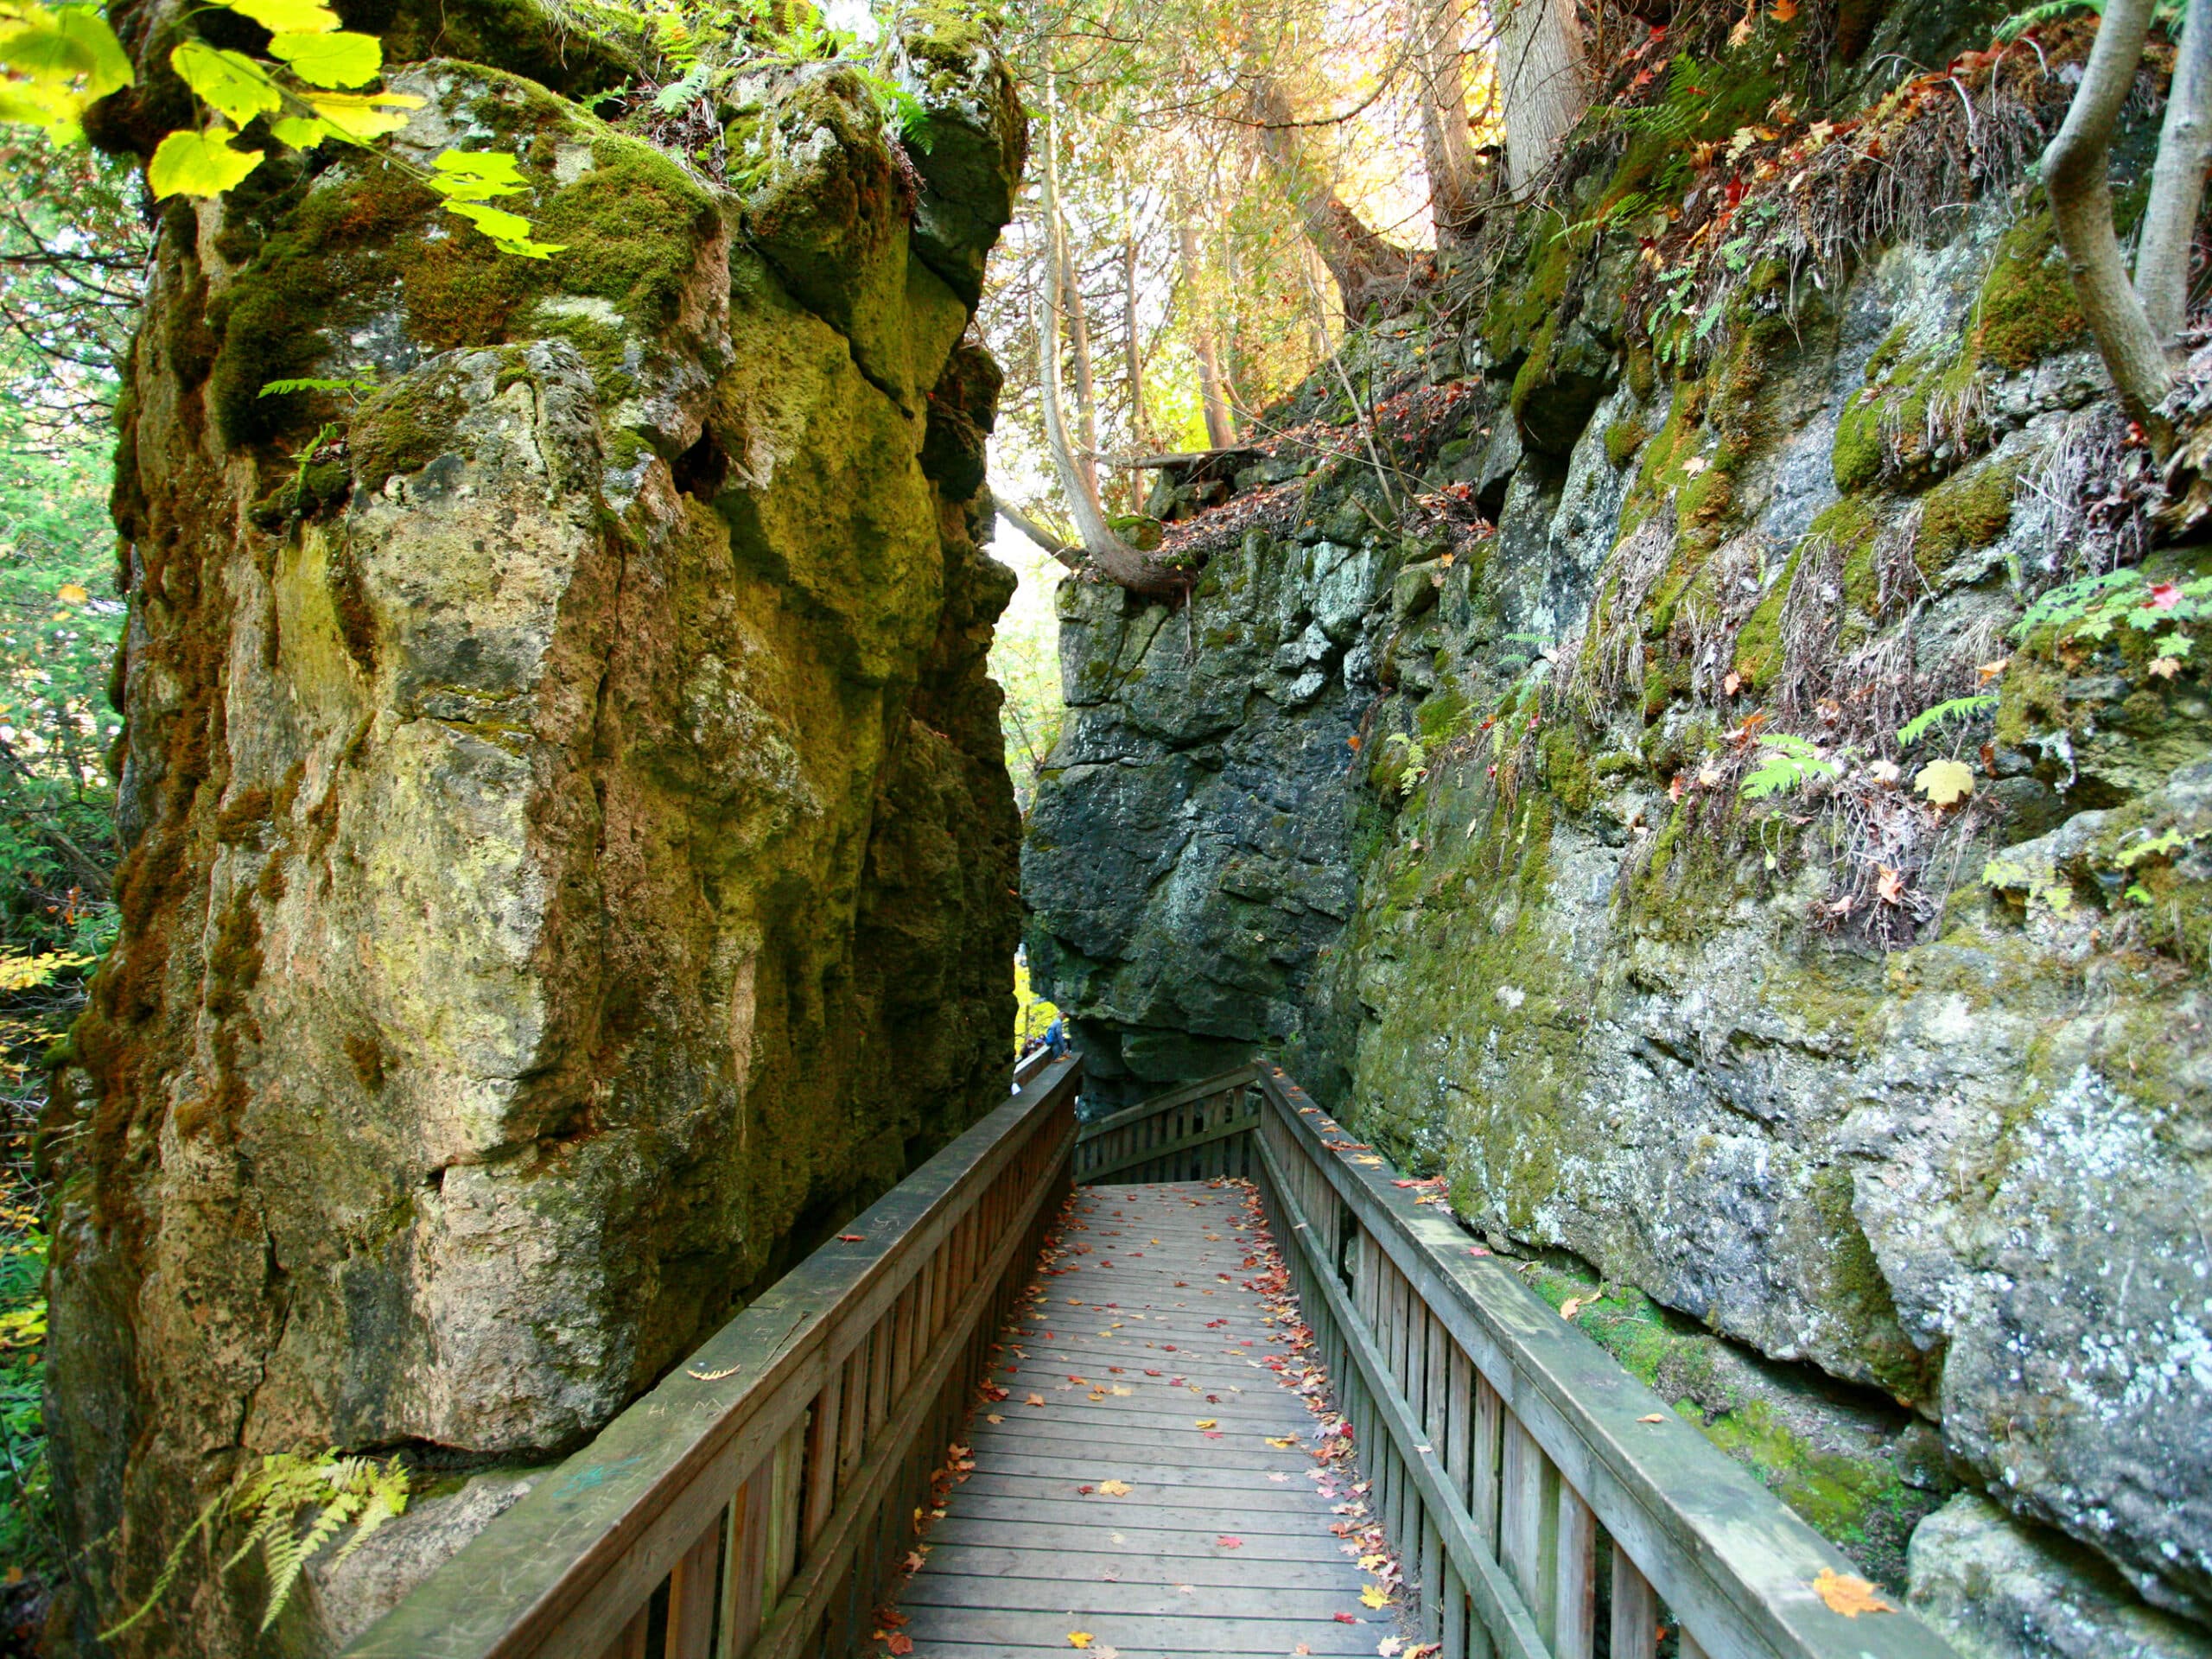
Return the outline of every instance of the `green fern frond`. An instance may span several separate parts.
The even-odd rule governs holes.
[[[1994,709],[1999,700],[1994,693],[1982,693],[1948,700],[1924,711],[1910,721],[1897,734],[1897,741],[1902,747],[1910,747],[1936,726],[1952,719],[1973,717]]]

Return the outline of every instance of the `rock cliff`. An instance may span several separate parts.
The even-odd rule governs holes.
[[[2080,35],[1955,59],[1948,75],[1896,82],[1892,49],[1937,65],[1987,41],[1990,16],[1939,6],[1885,21],[1859,75],[1811,84],[1786,30],[1674,67],[1628,117],[1588,123],[1551,199],[1507,224],[1419,316],[1372,330],[1289,409],[1238,480],[1185,609],[1072,582],[1061,591],[1068,722],[1024,845],[1031,960],[1112,1087],[1132,1097],[1265,1048],[1402,1163],[1449,1177],[1452,1204],[1607,1345],[1887,1583],[1912,1592],[1974,1652],[2201,1654],[2212,1634],[2212,1046],[2204,1035],[2212,817],[2212,710],[2200,667],[2142,626],[2212,567],[2204,548],[2155,546],[2148,462],[2113,408],[2024,166],[2062,112]],[[1942,805],[1914,782],[1934,760],[1961,762],[1969,791]],[[2096,592],[2130,594],[2137,622],[2077,629]],[[1353,433],[1351,381],[1379,450]],[[1913,736],[1911,717],[1971,697]]]
[[[405,1453],[432,1497],[479,1466],[538,1463],[586,1438],[776,1272],[1003,1095],[1011,1007],[1015,819],[984,654],[1013,579],[977,550],[975,505],[998,377],[963,337],[1022,163],[1020,108],[988,39],[971,22],[921,13],[902,28],[894,72],[923,108],[933,143],[906,157],[884,137],[874,90],[833,64],[738,81],[727,95],[744,182],[721,187],[577,101],[620,80],[622,66],[532,5],[363,7],[347,22],[384,35],[390,86],[428,99],[385,161],[366,151],[269,162],[226,200],[164,207],[152,296],[129,371],[116,505],[131,626],[120,671],[124,930],[66,1058],[48,1406],[61,1510],[80,1560],[79,1637],[143,1598],[172,1542],[245,1457],[324,1446]],[[302,1598],[275,1636],[257,1639],[257,1587],[196,1546],[158,1614],[115,1646],[128,1653],[327,1651],[381,1608],[377,1597]],[[418,169],[445,147],[502,151],[520,162],[544,262],[505,257],[440,209]],[[99,111],[101,141],[140,150],[168,122],[174,8],[117,7],[142,85]],[[372,380],[372,391],[261,395],[272,379]]]

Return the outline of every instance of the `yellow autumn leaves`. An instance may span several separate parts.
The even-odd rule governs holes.
[[[376,36],[342,29],[337,14],[321,0],[232,0],[220,6],[269,31],[265,58],[188,37],[171,48],[168,64],[208,114],[204,125],[166,133],[148,161],[147,180],[155,198],[220,196],[254,172],[268,153],[235,142],[257,120],[279,145],[306,150],[328,141],[363,146],[399,130],[425,100],[410,93],[368,90],[384,73],[383,45]],[[46,6],[35,0],[0,0],[0,124],[35,124],[59,143],[80,141],[84,112],[92,103],[134,83],[132,64],[98,8],[82,5]],[[528,219],[490,202],[527,189],[512,156],[504,153],[447,151],[420,180],[505,252],[540,259],[563,250],[531,240]]]

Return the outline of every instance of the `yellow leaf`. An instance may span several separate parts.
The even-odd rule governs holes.
[[[1637,1421],[1642,1423],[1659,1423],[1666,1421],[1664,1414],[1654,1413],[1639,1417]]]
[[[255,21],[271,32],[322,33],[337,30],[340,22],[334,11],[317,0],[231,0],[227,8]]]
[[[213,128],[205,132],[172,131],[161,141],[148,165],[148,184],[157,200],[179,194],[196,197],[215,197],[235,186],[261,163],[263,151],[238,151],[225,141],[231,136],[226,129]]]
[[[1211,1419],[1196,1420],[1195,1426],[1201,1430],[1217,1427],[1217,1420]]]
[[[1569,1298],[1560,1307],[1560,1311],[1562,1318],[1570,1321],[1575,1319],[1584,1306],[1586,1299],[1580,1298]]]
[[[1941,807],[1953,804],[1971,794],[1974,787],[1974,777],[1969,767],[1956,760],[1939,759],[1923,767],[1915,776],[1914,785],[1932,803]]]
[[[1100,1494],[1113,1497],[1127,1496],[1134,1490],[1129,1484],[1118,1479],[1109,1479],[1099,1484],[1097,1490]]]
[[[421,108],[425,100],[415,95],[387,92],[361,94],[316,92],[308,100],[314,111],[337,136],[362,143],[404,129],[409,118],[403,111]]]
[[[1361,1570],[1370,1573],[1379,1572],[1389,1565],[1389,1556],[1380,1554],[1370,1554],[1359,1558],[1357,1564]]]
[[[1291,1449],[1298,1444],[1294,1437],[1268,1437],[1265,1443],[1278,1449]]]
[[[356,32],[282,32],[274,35],[268,48],[272,56],[288,64],[302,80],[315,87],[359,87],[375,79],[382,69],[382,43],[375,37]]]
[[[79,605],[86,603],[90,596],[87,589],[78,584],[71,582],[63,584],[58,591],[57,597],[64,603]]]
[[[1830,1609],[1844,1616],[1855,1618],[1862,1613],[1897,1610],[1877,1594],[1871,1582],[1853,1575],[1840,1575],[1831,1568],[1822,1568],[1811,1586]]]
[[[1068,1633],[1067,1639],[1071,1647],[1080,1649],[1089,1649],[1093,1641],[1092,1634],[1086,1631],[1075,1631]]]
[[[1390,1605],[1391,1599],[1382,1586],[1376,1584],[1370,1584],[1362,1591],[1360,1599],[1363,1605],[1371,1609],[1380,1609]]]
[[[171,51],[171,67],[200,99],[233,124],[242,127],[259,114],[275,111],[282,107],[283,97],[265,68],[242,53],[215,48],[196,41],[186,41]]]

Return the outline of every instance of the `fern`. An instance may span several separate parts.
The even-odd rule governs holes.
[[[1897,737],[1900,747],[1910,747],[1936,727],[1951,719],[1973,717],[1994,709],[1999,700],[1994,693],[1983,693],[1948,700],[1922,712],[1897,731]]]
[[[2078,620],[2087,614],[2094,606],[2119,589],[2131,588],[2140,582],[2139,572],[2126,568],[2067,583],[2045,594],[2031,605],[2012,630],[2012,638],[2024,640],[2038,627],[2047,625],[2064,626]]]
[[[1815,778],[1836,778],[1842,769],[1837,763],[1821,758],[1815,747],[1807,740],[1789,734],[1773,734],[1761,739],[1761,765],[1744,780],[1739,791],[1746,798],[1757,799],[1797,791]]]
[[[2005,19],[1993,34],[1998,43],[2010,43],[2031,29],[2063,20],[2066,17],[2082,12],[2102,17],[2105,0],[2044,0]],[[2165,29],[2170,35],[2177,38],[2183,14],[2181,0],[2157,0],[2152,11],[2152,22]]]
[[[259,390],[258,397],[278,396],[310,391],[361,393],[377,390],[377,382],[372,378],[326,378],[311,377],[274,379],[264,384]]]
[[[385,1523],[405,1510],[410,1495],[409,1475],[397,1457],[381,1465],[371,1459],[331,1452],[264,1454],[257,1470],[243,1471],[207,1505],[174,1547],[144,1603],[132,1615],[100,1636],[104,1642],[130,1629],[148,1616],[172,1586],[191,1540],[208,1530],[219,1509],[250,1522],[245,1537],[219,1570],[228,1573],[258,1547],[263,1555],[266,1599],[260,1629],[268,1630],[285,1607],[308,1562],[351,1526],[352,1533],[333,1560],[344,1560]],[[301,1530],[302,1510],[312,1510],[304,1531]]]

